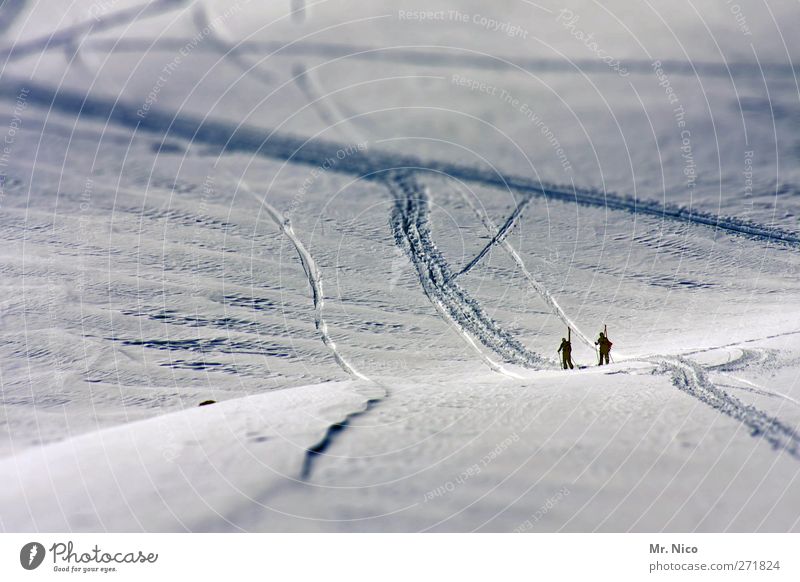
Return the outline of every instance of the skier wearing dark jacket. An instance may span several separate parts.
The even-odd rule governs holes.
[[[595,345],[599,345],[600,360],[598,365],[609,364],[609,353],[612,346],[612,342],[607,338],[603,332],[600,332],[598,340],[595,343]]]
[[[568,367],[573,370],[574,368],[571,356],[571,342],[566,339],[567,338],[563,338],[560,346],[558,349],[562,356],[562,366],[564,370]]]

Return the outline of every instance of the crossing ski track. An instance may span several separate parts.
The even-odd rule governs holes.
[[[475,267],[496,244],[505,241],[506,237],[513,229],[525,208],[532,200],[532,196],[525,196],[522,201],[516,204],[515,208],[504,224],[499,230],[495,228],[490,240],[477,255],[462,268],[455,276],[456,277],[467,274],[471,269]]]
[[[530,286],[545,302],[556,316],[569,328],[575,331],[577,338],[591,349],[597,351],[593,341],[573,322],[544,285],[533,277],[519,254],[506,238],[507,234],[514,225],[524,207],[522,201],[499,231],[486,212],[476,206],[467,194],[457,187],[458,192],[467,205],[481,222],[492,238],[485,248],[486,250],[499,241],[502,247],[512,259]],[[472,262],[476,263],[480,254]],[[530,200],[531,196],[525,199]]]
[[[449,266],[434,244],[429,225],[429,194],[417,178],[424,170],[447,175],[458,179],[560,201],[648,215],[704,226],[766,243],[800,247],[800,234],[732,217],[723,217],[678,206],[597,191],[552,185],[484,169],[437,161],[424,161],[414,157],[370,150],[349,156],[331,170],[385,184],[396,199],[390,220],[396,242],[407,254],[417,270],[423,290],[440,312],[454,323],[468,342],[474,345],[471,336],[509,362],[532,369],[554,367],[553,363],[528,350],[488,316],[477,302],[455,282]],[[222,152],[243,151],[288,162],[315,166],[342,146],[334,142],[304,139],[250,127],[205,120],[186,115],[149,112],[144,118],[137,116],[135,108],[123,103],[23,81],[13,82],[7,79],[0,87],[0,97],[15,99],[22,87],[28,89],[28,102],[65,113],[114,123],[127,128],[219,147]],[[800,459],[798,434],[785,423],[731,396],[710,382],[701,367],[683,358],[668,357],[650,361],[671,374],[676,387],[750,428],[752,436],[761,436],[774,447]],[[291,228],[273,207],[268,213],[295,245],[311,285],[318,315],[321,298],[318,270]],[[322,441],[307,451],[312,458],[328,447],[332,437],[347,426],[346,422],[331,426]],[[483,359],[496,371],[508,373],[498,364],[482,353]],[[318,320],[320,333],[327,333],[323,320]],[[340,357],[336,359],[345,370],[349,365]],[[496,239],[502,244],[504,236]]]

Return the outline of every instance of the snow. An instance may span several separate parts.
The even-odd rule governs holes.
[[[422,21],[401,17],[394,2],[242,3],[118,1],[109,6],[84,1],[58,11],[55,2],[11,3],[0,11],[4,35],[0,137],[8,147],[0,161],[0,285],[0,387],[0,530],[11,531],[800,531],[800,283],[796,110],[799,91],[792,61],[799,48],[787,28],[797,6],[781,2],[746,14],[752,39],[725,7],[570,3],[578,29],[595,32],[598,44],[627,67],[627,76],[607,66],[557,18],[561,7],[510,1],[492,9],[482,2],[440,2],[468,17]],[[614,344],[612,365],[597,368],[594,341],[605,323]],[[576,371],[560,371],[555,351],[570,326]],[[518,25],[529,34],[508,35],[471,19],[476,15]],[[402,11],[429,9],[428,3],[407,2]]]
[[[330,424],[344,421],[350,410],[366,405],[367,399],[346,383],[326,383],[242,398],[170,414],[93,433],[4,459],[0,471],[4,475],[3,522],[8,529],[27,529],[29,524],[39,531],[137,531],[236,528],[236,515],[251,504],[263,507],[270,492],[296,479],[307,450],[320,441]]]

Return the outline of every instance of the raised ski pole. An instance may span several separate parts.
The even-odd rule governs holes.
[[[568,341],[570,344],[571,347],[571,329],[572,328],[568,327]],[[570,353],[570,360],[569,360],[572,365],[574,365],[574,363],[572,359],[571,352]]]
[[[607,326],[608,325],[604,324],[604,334],[606,338],[607,341],[608,339]],[[611,363],[615,363],[613,358],[610,354],[610,350],[609,352],[609,357],[611,361]]]
[[[600,352],[600,348],[597,341],[595,344],[597,347],[595,348],[596,352],[597,362],[598,360],[598,365],[601,365],[602,363]],[[604,324],[604,328],[605,330],[605,326]]]

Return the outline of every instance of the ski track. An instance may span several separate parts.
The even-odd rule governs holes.
[[[708,370],[718,372],[734,372],[749,368],[754,365],[762,366],[772,364],[777,360],[777,356],[775,352],[761,349],[746,349],[740,348],[742,352],[741,356],[735,360],[707,367]]]
[[[273,159],[318,167],[321,163],[347,145],[324,140],[311,140],[252,127],[205,120],[188,115],[150,111],[143,117],[138,116],[136,107],[108,98],[90,96],[67,90],[56,90],[40,84],[6,78],[0,86],[0,97],[16,99],[22,88],[29,89],[28,102],[72,115],[113,123],[134,129],[218,147],[225,152],[245,152]],[[777,227],[754,223],[741,218],[720,216],[677,205],[650,200],[638,200],[630,196],[544,183],[524,177],[504,174],[489,169],[433,160],[426,161],[410,156],[371,150],[348,155],[329,170],[355,176],[368,180],[384,180],[382,173],[391,168],[405,167],[431,170],[464,181],[520,192],[550,200],[642,214],[659,218],[700,225],[761,241],[800,247],[800,234]]]
[[[781,398],[792,403],[797,406],[800,406],[800,401],[782,392],[772,391],[746,379],[731,375],[731,374],[722,373],[722,376],[751,387],[749,389],[745,389],[761,395]]]
[[[344,114],[332,98],[326,94],[313,70],[309,70],[302,64],[297,64],[293,68],[294,81],[307,100],[314,108],[325,125],[337,129],[342,137],[353,144],[366,143],[366,139],[353,126],[352,119]]]
[[[309,251],[295,233],[289,219],[285,217],[265,200],[253,193],[244,182],[239,181],[240,189],[250,195],[259,202],[276,225],[293,245],[299,257],[311,289],[314,308],[315,326],[319,333],[324,344],[332,353],[337,363],[346,373],[355,378],[369,381],[368,377],[357,371],[339,352],[335,343],[329,334],[327,324],[322,314],[324,303],[324,296],[321,272]]]
[[[470,297],[467,292],[453,281],[452,273],[445,259],[433,242],[429,223],[430,201],[427,189],[419,183],[416,169],[391,170],[385,177],[386,183],[395,200],[390,222],[396,243],[407,255],[416,269],[424,292],[433,303],[441,308],[459,329],[475,338],[508,362],[534,369],[554,367],[552,362],[528,350],[485,313],[477,301]]]
[[[0,49],[0,58],[7,60],[12,60],[44,52],[50,49],[59,48],[80,43],[83,36],[103,32],[129,24],[133,22],[175,10],[186,4],[188,0],[154,0],[104,15],[97,14],[82,22],[24,42],[20,42],[8,47]]]
[[[557,59],[531,58],[521,58],[517,56],[498,56],[481,54],[455,47],[441,46],[396,46],[388,47],[318,42],[297,42],[245,40],[236,46],[236,50],[244,54],[273,55],[277,57],[303,56],[312,57],[323,57],[327,60],[346,58],[383,63],[398,63],[429,67],[465,68],[504,71],[517,71],[555,73],[565,73],[618,74],[603,62],[595,59],[573,59],[569,62]],[[790,64],[776,62],[759,64],[731,61],[721,63],[694,61],[663,60],[660,65],[666,74],[695,77],[755,77],[760,80],[762,74],[784,76],[792,78],[800,72]],[[91,50],[116,53],[151,51],[155,50],[173,52],[183,47],[187,42],[186,38],[164,37],[159,39],[139,38],[107,39],[96,38],[86,42]],[[653,62],[649,60],[625,60],[625,66],[631,73],[652,74]],[[200,44],[196,50],[210,50]]]
[[[258,81],[269,85],[274,83],[274,79],[271,74],[260,69],[258,63],[253,64],[246,59],[240,51],[236,50],[236,43],[223,37],[218,31],[219,23],[215,26],[211,24],[206,6],[200,2],[192,14],[193,22],[199,34],[203,34],[206,41],[223,57],[229,62],[233,64],[246,76],[254,77]]]
[[[593,341],[571,320],[552,295],[542,283],[535,279],[525,265],[523,260],[511,244],[506,240],[505,235],[501,236],[493,235],[492,241],[499,240],[503,249],[508,253],[519,269],[532,289],[542,298],[556,316],[569,328],[574,330],[579,340],[596,352],[596,347]],[[463,191],[458,189],[464,201],[472,210],[491,236],[498,231],[497,228],[486,213],[479,209]],[[510,229],[511,217],[503,227]]]
[[[290,8],[292,16],[293,21],[299,24],[303,23],[308,19],[309,8],[306,4],[305,0],[291,0]]]
[[[659,366],[653,373],[671,373],[673,384],[678,388],[724,414],[742,423],[751,430],[751,435],[763,438],[777,450],[783,450],[795,458],[800,460],[800,436],[795,429],[751,405],[746,404],[713,384],[702,367],[684,358],[668,356],[649,360]]]
[[[0,8],[0,33],[4,33],[11,27],[22,12],[29,0],[5,0]]]
[[[454,276],[457,277],[467,274],[473,267],[475,267],[492,248],[497,243],[505,241],[506,237],[516,225],[517,221],[521,216],[523,211],[533,198],[530,196],[525,196],[522,201],[517,204],[514,210],[502,227],[498,231],[496,228],[490,229],[491,239],[477,255],[464,267]]]

